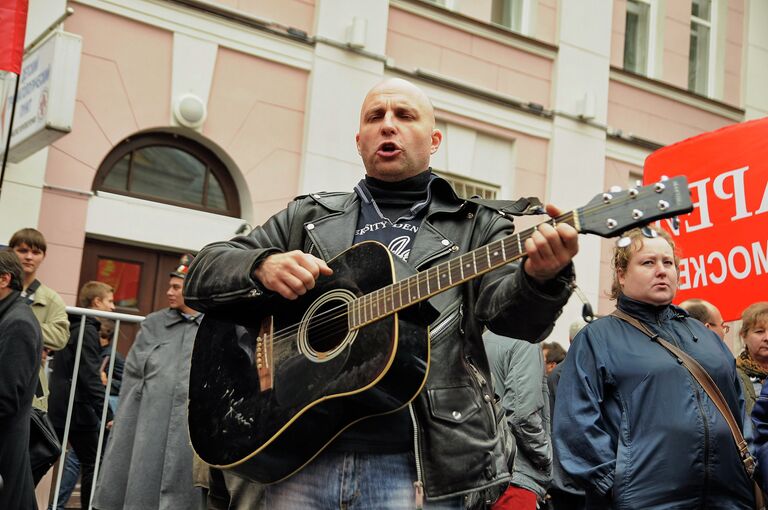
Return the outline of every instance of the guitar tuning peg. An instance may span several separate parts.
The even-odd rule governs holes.
[[[612,193],[617,193],[622,191],[622,189],[620,186],[614,185],[615,186],[611,186],[609,190]]]
[[[625,236],[620,238],[616,241],[616,245],[620,248],[624,248],[628,247],[631,243],[631,239],[628,237],[626,237]]]

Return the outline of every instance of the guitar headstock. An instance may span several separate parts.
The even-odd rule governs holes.
[[[693,207],[686,177],[680,176],[646,186],[620,191],[610,191],[596,196],[584,207],[578,210],[580,232],[594,234],[604,237],[613,237],[633,228],[645,225],[653,221],[675,216],[692,211]]]

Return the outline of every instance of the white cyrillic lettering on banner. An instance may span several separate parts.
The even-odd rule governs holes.
[[[727,273],[726,268],[727,270],[726,260],[722,253],[716,251],[709,254],[707,258],[707,264],[711,266],[715,258],[720,264],[720,275],[716,277],[714,272],[710,272],[708,275],[712,283],[716,284],[720,284],[726,279]]]
[[[722,173],[715,178],[713,185],[715,195],[719,198],[725,200],[733,198],[735,202],[735,215],[730,218],[733,221],[753,216],[747,209],[744,182],[744,173],[750,168],[747,166],[741,168]],[[733,192],[729,193],[725,191],[724,183],[727,178],[731,178],[732,184]]]
[[[707,184],[711,179],[708,177],[699,181],[692,182],[688,185],[690,189],[696,188],[698,201],[693,203],[695,209],[699,210],[700,223],[697,225],[691,225],[686,219],[686,230],[690,232],[712,227],[713,225],[710,218],[706,188]]]
[[[680,262],[679,268],[678,279],[678,290],[686,290],[691,288],[689,267],[687,258],[683,258]]]
[[[704,262],[704,256],[700,255],[699,257],[695,258],[689,258],[694,273],[692,285],[694,287],[706,286],[707,284]],[[698,284],[699,280],[701,280],[701,284]]]
[[[757,242],[752,243],[752,251],[754,262],[755,269],[755,273],[758,275],[765,273],[768,273],[768,241],[766,241],[765,247],[764,251],[762,248],[759,241],[755,241]]]
[[[751,261],[748,250],[741,246],[735,246],[730,252],[728,258],[728,266],[730,274],[737,279],[745,279],[749,274],[751,270]],[[744,260],[744,271],[738,271],[735,266],[735,259],[737,254],[740,254]]]

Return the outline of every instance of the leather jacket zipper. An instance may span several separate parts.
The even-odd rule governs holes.
[[[497,428],[495,412],[493,406],[493,397],[489,394],[490,388],[486,379],[476,366],[474,364],[470,356],[465,356],[465,359],[469,367],[475,381],[476,382],[486,404],[485,406],[489,414],[493,433],[495,435],[497,431]]]
[[[418,424],[412,402],[408,403],[408,408],[413,428],[414,453],[416,473],[416,479],[413,484],[415,492],[415,508],[419,509],[423,508],[424,496],[424,487],[423,480],[422,461],[420,451],[420,442]],[[463,303],[459,305],[458,310],[449,314],[446,318],[430,329],[430,338],[437,336],[455,322],[456,319],[463,317]]]
[[[423,508],[424,494],[423,478],[421,458],[419,446],[419,438],[418,425],[412,403],[408,403],[408,407],[413,427],[414,451],[416,474],[416,479],[413,483],[415,494],[415,509],[420,510]]]
[[[457,318],[463,318],[463,303],[459,305],[457,310],[450,313],[446,318],[441,321],[435,326],[430,328],[430,339],[434,338],[438,336],[446,329],[451,325],[452,325]]]

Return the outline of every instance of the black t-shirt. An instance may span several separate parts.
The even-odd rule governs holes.
[[[406,261],[411,245],[420,226],[431,198],[429,186],[434,175],[428,170],[410,178],[397,182],[387,182],[367,176],[355,188],[361,199],[361,208],[354,243],[372,239],[381,242],[397,256]],[[366,419],[352,426],[336,439],[331,448],[337,451],[351,451],[363,453],[398,453],[410,451],[413,446],[410,412],[407,407],[399,411],[386,415]]]

